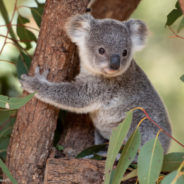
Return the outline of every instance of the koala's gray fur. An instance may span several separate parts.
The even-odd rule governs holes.
[[[139,20],[131,20],[122,22],[111,19],[105,19],[101,20],[95,19],[89,14],[82,15],[76,15],[69,20],[66,26],[66,30],[72,41],[76,43],[79,49],[80,61],[80,72],[74,81],[57,83],[49,82],[46,78],[48,73],[47,71],[41,76],[37,68],[35,76],[31,77],[26,75],[22,76],[21,84],[26,91],[31,92],[37,92],[36,97],[45,102],[56,106],[60,108],[78,113],[89,113],[96,128],[95,144],[102,143],[100,137],[107,139],[109,139],[113,128],[117,126],[125,117],[125,113],[136,106],[143,107],[149,113],[150,117],[169,133],[171,133],[170,125],[167,113],[163,104],[159,96],[142,70],[135,62],[133,58],[132,59],[134,52],[143,48],[147,33],[147,29],[144,23]],[[147,120],[146,120],[141,124],[140,128],[142,139],[142,144],[155,136],[158,131],[157,127]],[[128,138],[137,125],[140,120],[145,115],[140,110],[136,110],[133,115],[133,121],[128,136]],[[111,58],[114,54],[120,58],[120,63],[119,68],[115,70],[109,67]],[[160,133],[159,138],[165,152],[168,150],[170,139],[162,133]],[[105,53],[99,54],[99,48],[105,49]],[[122,54],[123,50],[125,53],[123,57]]]

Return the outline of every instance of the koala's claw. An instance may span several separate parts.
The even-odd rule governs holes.
[[[21,77],[22,80],[26,80],[29,76],[25,75],[27,74],[22,74]]]
[[[45,70],[41,75],[40,71],[40,67],[37,66],[35,69],[35,76],[37,76],[38,78],[38,76],[43,79],[43,78],[46,79],[47,79],[47,77],[50,71],[49,69]]]
[[[48,69],[44,71],[42,75],[44,78],[48,78],[47,77],[50,71],[49,69]]]
[[[35,69],[35,74],[40,74],[40,67],[38,65]]]

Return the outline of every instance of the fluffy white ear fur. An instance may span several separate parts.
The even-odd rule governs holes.
[[[143,48],[144,48],[147,35],[148,30],[145,24],[141,20],[137,20],[131,19],[130,20],[126,22],[126,24],[130,32],[131,40],[132,40],[133,52],[141,50]]]
[[[73,42],[77,44],[82,41],[86,34],[89,32],[90,28],[90,23],[94,18],[89,14],[78,15],[80,14],[76,15],[70,18],[66,24],[65,28],[68,35]]]

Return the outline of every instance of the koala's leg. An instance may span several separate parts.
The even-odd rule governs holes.
[[[100,135],[99,131],[95,129],[94,136],[94,141],[95,145],[103,144],[107,142],[108,140],[104,138]]]
[[[94,140],[95,144],[96,145],[103,144],[108,142],[108,140],[102,137],[100,133],[99,134],[98,130],[95,130],[94,134],[95,134]],[[103,157],[107,157],[107,150],[103,151],[101,151],[97,152],[97,154]],[[121,155],[119,152],[116,158],[116,160],[120,160],[119,159]],[[87,158],[91,158],[94,156],[92,155],[87,156],[89,157],[84,157]]]
[[[25,75],[22,75],[20,81],[22,85],[23,89],[31,93],[36,92],[36,97],[42,101],[63,109],[68,110],[74,112],[83,113],[87,113],[98,109],[100,105],[100,103],[98,103],[98,97],[94,95],[95,93],[92,88],[91,91],[87,88],[87,84],[84,84],[80,82],[68,82],[56,83],[50,82],[46,79],[48,74],[48,70],[41,75],[39,71],[39,68],[36,68],[35,75],[33,77]]]

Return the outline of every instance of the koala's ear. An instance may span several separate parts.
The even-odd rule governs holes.
[[[73,42],[78,43],[80,42],[82,38],[84,38],[86,34],[90,31],[90,24],[93,19],[94,21],[94,18],[89,14],[78,15],[80,14],[76,15],[70,18],[69,19],[65,26],[66,31],[68,35]]]
[[[137,20],[131,19],[130,20],[126,22],[126,26],[128,27],[131,37],[133,47],[133,51],[138,51],[142,49],[145,45],[145,43],[147,35],[148,30],[146,25],[141,20]]]

